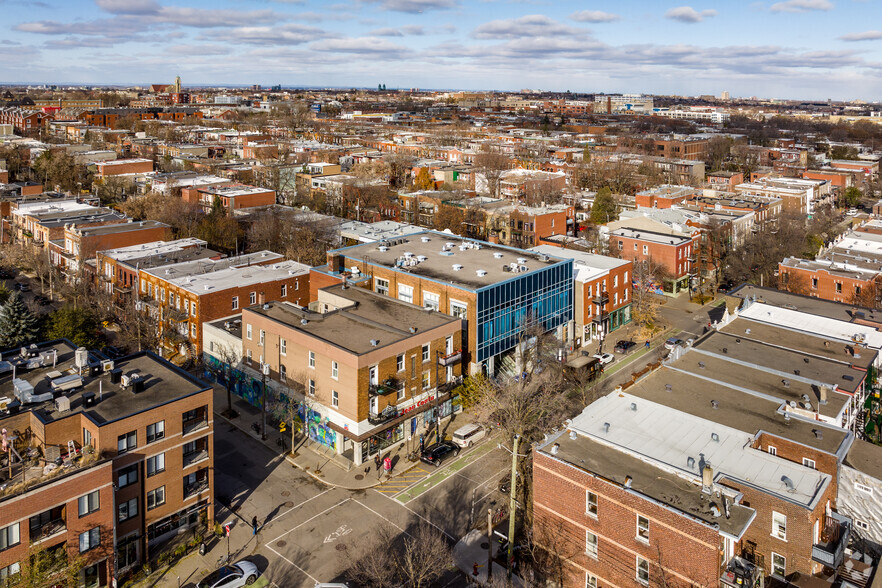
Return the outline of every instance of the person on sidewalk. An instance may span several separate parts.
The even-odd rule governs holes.
[[[253,536],[256,536],[257,534],[259,524],[256,516],[255,515],[252,519],[251,524],[253,532]]]

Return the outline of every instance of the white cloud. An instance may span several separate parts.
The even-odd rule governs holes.
[[[678,21],[685,23],[696,23],[701,22],[706,18],[712,17],[717,15],[717,10],[709,9],[699,11],[689,6],[681,6],[668,10],[665,14],[665,18]]]
[[[616,21],[622,19],[619,15],[602,11],[592,10],[584,10],[573,13],[570,17],[571,19],[579,22],[600,23]]]
[[[474,30],[474,37],[480,39],[514,39],[528,37],[561,36],[569,36],[587,34],[585,30],[564,25],[544,15],[529,15],[514,19],[495,20],[481,25]]]
[[[158,13],[161,7],[155,0],[95,0],[96,5],[104,10],[113,14],[153,14]]]
[[[317,27],[295,24],[285,24],[276,27],[262,26],[256,26],[236,27],[224,33],[224,41],[230,43],[240,43],[252,45],[298,45],[335,36]],[[200,40],[216,41],[217,37],[211,33],[200,36]]]
[[[406,47],[392,43],[386,39],[374,37],[359,37],[357,38],[329,39],[315,42],[309,47],[315,51],[372,55],[383,55],[386,57],[393,57],[402,56],[409,51]]]
[[[420,36],[425,34],[423,27],[418,25],[406,25],[398,28],[390,27],[378,29],[371,31],[367,36],[398,37],[402,37],[407,35],[414,36]]]
[[[789,12],[794,13],[814,11],[829,11],[835,6],[828,0],[786,0],[788,1],[774,3],[769,9],[773,12]]]
[[[878,40],[882,39],[882,31],[872,30],[858,33],[848,33],[838,38],[843,41],[852,42],[863,41]]]
[[[457,0],[379,0],[380,6],[386,10],[414,14],[426,12],[426,11],[450,9],[455,7],[459,4]]]

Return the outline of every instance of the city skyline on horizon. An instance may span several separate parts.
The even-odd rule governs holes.
[[[871,2],[855,0],[789,0],[738,5],[722,2],[687,5],[637,0],[614,12],[599,3],[485,0],[477,3],[454,0],[365,0],[326,6],[314,0],[262,0],[234,1],[180,0],[176,5],[155,0],[0,0],[10,18],[0,38],[0,81],[25,84],[144,86],[172,82],[177,74],[190,86],[293,86],[309,88],[389,87],[514,92],[527,88],[551,92],[598,93],[636,93],[689,96],[730,94],[734,98],[874,101],[882,91],[882,81],[875,76],[882,68],[882,32],[858,25],[882,14]]]

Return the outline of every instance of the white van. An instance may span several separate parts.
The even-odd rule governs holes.
[[[477,441],[484,437],[486,432],[485,432],[484,428],[477,424],[470,424],[462,426],[454,432],[452,438],[452,442],[464,448],[473,446],[472,445]]]

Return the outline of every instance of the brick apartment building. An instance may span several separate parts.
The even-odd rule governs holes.
[[[97,178],[104,178],[114,176],[121,176],[141,174],[148,174],[154,172],[153,161],[149,159],[136,158],[134,159],[121,159],[97,162],[95,163]]]
[[[187,202],[199,205],[206,212],[210,211],[217,200],[224,209],[232,212],[240,209],[272,205],[276,203],[276,195],[275,191],[253,186],[239,185],[232,185],[228,186],[208,186],[193,188],[185,188],[181,190],[181,197]]]
[[[120,120],[126,118],[134,118],[138,120],[163,120],[181,122],[188,118],[203,118],[203,112],[197,108],[166,107],[168,108],[155,107],[153,108],[103,108],[84,111],[77,116],[78,120],[83,121],[92,126],[106,127],[115,130]]]
[[[633,271],[633,265],[631,261],[569,249],[563,249],[550,245],[541,245],[531,251],[573,259],[574,281],[574,309],[575,331],[574,347],[586,346],[593,341],[603,341],[611,333],[631,321],[631,298]]]
[[[505,205],[488,211],[486,235],[488,241],[518,248],[530,248],[539,244],[542,239],[558,235],[575,236],[576,231],[575,216],[575,207],[562,204],[541,206]]]
[[[610,254],[637,264],[645,262],[657,265],[661,283],[643,286],[662,290],[667,293],[674,294],[689,287],[689,277],[692,272],[697,237],[686,236],[678,234],[647,230],[637,227],[622,227],[609,231],[609,248]]]
[[[821,180],[790,178],[774,178],[764,177],[745,183],[736,185],[734,189],[738,196],[756,196],[778,198],[782,200],[783,210],[801,214],[811,214],[818,207],[831,201],[832,190],[828,182]]]
[[[39,132],[47,115],[41,111],[28,110],[17,107],[0,107],[0,124],[7,125],[11,125],[16,133],[23,135],[32,135]]]
[[[861,422],[854,412],[862,408],[865,371],[878,359],[875,351],[853,356],[826,338],[738,318],[672,352],[667,362],[636,382],[589,405],[565,430],[542,443],[534,458],[534,530],[542,545],[565,556],[566,585],[617,586],[657,585],[667,582],[751,586],[760,578],[795,579],[795,575],[833,574],[843,562],[852,527],[852,520],[837,511],[840,467],[854,440],[853,428]]]
[[[428,438],[435,419],[447,417],[458,408],[458,399],[452,399],[450,393],[462,376],[462,323],[459,318],[436,312],[427,312],[423,307],[399,301],[389,301],[387,297],[362,288],[332,286],[318,290],[318,299],[309,305],[314,311],[287,303],[272,302],[243,309],[241,329],[244,365],[259,372],[261,366],[268,366],[271,383],[284,386],[293,400],[306,402],[309,414],[301,414],[301,422],[306,421],[310,439],[352,459],[357,466],[391,445],[426,434]]]
[[[730,192],[734,191],[734,187],[739,184],[744,182],[744,176],[742,172],[718,171],[707,173],[706,180],[709,185],[712,189],[720,190]]]
[[[69,276],[79,275],[87,269],[86,261],[93,259],[98,251],[141,244],[165,239],[172,233],[169,225],[156,221],[147,220],[134,222],[130,220],[128,222],[90,226],[82,226],[70,224],[65,227],[62,239],[48,242],[49,256],[53,263],[59,267]]]
[[[878,260],[882,258],[882,235],[869,231],[858,230],[850,232],[836,241],[825,251],[812,260],[789,257],[779,263],[779,288],[794,293],[844,303],[874,308],[879,305],[879,297],[882,292],[882,273]]]
[[[687,136],[678,136],[674,135],[655,138],[652,145],[652,155],[673,159],[702,160],[706,158],[709,140],[705,138],[691,138]]]
[[[4,579],[27,567],[28,547],[36,539],[45,550],[65,549],[71,559],[82,555],[84,567],[80,570],[79,586],[110,586],[116,564],[119,577],[143,562],[168,539],[200,522],[214,523],[212,389],[150,353],[141,353],[103,364],[84,350],[78,353],[69,341],[61,340],[30,346],[24,356],[19,349],[2,353],[2,360],[17,365],[16,379],[8,372],[0,378],[0,394],[15,399],[8,415],[0,419],[0,426],[18,436],[11,442],[18,455],[33,455],[46,467],[27,469],[28,487],[12,486],[0,492],[0,525],[4,547],[0,552],[0,566]],[[44,402],[30,403],[31,395],[52,394],[51,383],[66,379],[78,379],[78,387]],[[13,455],[10,468],[14,476],[23,466]]]
[[[145,310],[157,319],[163,337],[162,346],[170,357],[179,354],[197,358],[202,352],[202,324],[239,312],[247,306],[273,300],[305,305],[309,303],[310,281],[309,266],[285,259],[281,255],[267,251],[220,259],[204,258],[150,268],[139,272],[140,285],[135,296]]]
[[[463,346],[464,359],[472,373],[482,369],[494,374],[501,356],[511,351],[527,327],[539,326],[543,331],[552,332],[562,341],[572,341],[573,261],[502,246],[463,239],[433,230],[405,237],[328,251],[328,265],[312,268],[310,280],[311,300],[315,299],[318,289],[348,279],[354,284],[406,302],[423,305],[466,320],[468,327]]]
[[[703,190],[687,186],[663,185],[638,192],[635,196],[635,203],[637,207],[652,208],[660,208],[664,209],[679,205],[694,197],[702,194]]]

